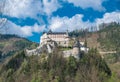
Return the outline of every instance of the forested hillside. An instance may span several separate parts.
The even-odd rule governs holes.
[[[106,82],[111,81],[111,75],[112,75],[111,71],[104,60],[102,59],[96,49],[91,49],[88,54],[83,54],[83,56],[81,59],[77,59],[72,56],[68,57],[70,58],[65,58],[61,56],[63,55],[59,53],[59,50],[56,50],[54,53],[50,54],[43,53],[42,55],[38,56],[33,56],[29,57],[25,56],[25,55],[23,51],[15,54],[10,60],[3,65],[0,71],[0,81],[3,82]]]
[[[120,25],[118,24],[113,24],[115,25],[110,25],[103,29],[98,32],[99,36],[98,42],[99,40],[100,43],[102,48],[107,49],[105,50],[110,50],[114,51],[120,48]]]
[[[18,37],[20,36],[12,35],[4,35],[0,34],[0,60],[5,58],[6,57],[7,57],[14,54],[14,53],[18,51],[23,50],[26,48],[34,48],[39,44],[30,41],[24,38]]]
[[[71,36],[74,36],[74,34],[78,36],[80,40],[81,41],[85,41],[86,39],[87,45],[87,46],[91,48],[94,47],[92,48],[97,48],[99,52],[117,52],[115,53],[109,54],[105,54],[103,55],[104,59],[107,63],[112,71],[113,75],[112,80],[111,82],[115,81],[116,82],[120,82],[116,79],[119,79],[120,81],[119,77],[120,79],[120,24],[114,23],[109,24],[101,25],[100,29],[99,31],[91,32],[86,31],[88,30],[84,31],[86,30],[82,31],[75,31],[70,33]],[[102,55],[101,53],[100,55]]]
[[[111,23],[109,24],[101,25],[104,27],[98,27],[101,29],[98,31],[91,32],[87,30],[89,29],[83,30],[76,30],[72,32],[69,33],[70,36],[74,37],[74,36],[79,38],[81,42],[82,41],[85,41],[86,38],[88,46],[89,47],[95,47],[101,50],[102,49],[104,51],[117,51],[115,50],[119,49],[120,45],[119,47],[120,43],[120,40],[119,42],[120,38],[120,24],[115,23]]]
[[[120,78],[120,25],[118,24],[112,24],[103,29],[99,31],[99,37],[98,41],[100,42],[101,46],[102,49],[106,51],[116,51],[116,53],[112,54],[106,54],[105,53],[104,58],[108,64],[112,71],[114,76],[116,77],[112,80],[116,81],[117,78]]]

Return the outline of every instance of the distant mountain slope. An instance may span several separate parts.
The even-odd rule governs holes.
[[[78,36],[80,39],[80,41],[85,41],[86,38],[88,47],[93,48],[91,47],[96,47],[97,48],[101,51],[114,51],[120,47],[120,25],[115,23],[110,23],[112,24],[106,24],[101,26],[103,27],[100,27],[100,30],[96,32],[88,32],[87,30],[85,31],[74,31],[69,34],[72,36]]]
[[[108,50],[114,51],[120,48],[120,25],[118,24],[112,24],[103,29],[98,32],[99,36],[98,42],[100,42],[101,46],[101,48]]]
[[[87,34],[87,38],[88,46],[91,47],[95,47],[99,49],[101,51],[116,51],[120,49],[120,25],[115,23],[115,24],[112,23],[108,25],[103,27],[103,28],[96,32],[90,33]],[[85,40],[85,37],[84,38]]]
[[[26,48],[34,48],[39,44],[30,41],[24,38],[18,37],[20,36],[12,35],[0,35],[0,58],[6,58],[4,57],[9,56],[13,54],[18,51],[22,50]]]
[[[113,75],[110,82],[120,82],[120,77],[119,79],[120,75],[120,24],[112,23],[111,24],[107,24],[101,25],[100,30],[96,32],[80,31],[75,31],[71,33],[71,36],[74,36],[74,34],[78,36],[80,39],[80,41],[85,41],[85,38],[87,42],[87,46],[91,48],[94,47],[92,48],[96,48],[100,51],[98,52],[107,52],[103,54],[104,53],[100,53],[109,66],[113,74]],[[108,52],[117,52],[115,53],[106,53]]]

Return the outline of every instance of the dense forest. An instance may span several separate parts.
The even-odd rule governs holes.
[[[109,81],[112,74],[111,71],[106,63],[100,56],[97,50],[98,49],[91,49],[88,54],[84,54],[83,52],[83,55],[81,59],[77,59],[72,56],[71,56],[68,58],[63,58],[61,54],[57,50],[53,53],[52,54],[48,54],[48,56],[44,53],[40,56],[33,56],[29,57],[25,56],[24,52],[22,51],[18,53],[17,53],[7,62],[3,65],[0,71],[0,81],[3,82],[105,82]]]

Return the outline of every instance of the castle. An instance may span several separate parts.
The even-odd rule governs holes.
[[[57,48],[60,46],[61,47],[69,47],[69,43],[71,38],[69,37],[68,32],[56,32],[48,31],[50,32],[43,33],[43,34],[40,39],[40,44],[37,48],[32,50],[27,50],[26,48],[26,54],[30,56],[31,55],[39,55],[44,52],[51,53]],[[62,51],[63,55],[62,53],[63,57],[75,56],[73,57],[77,58],[80,58],[80,53],[81,51],[88,52],[89,48],[83,47],[85,46],[78,41],[80,40],[75,40],[73,45],[71,46],[73,47],[69,50],[64,50]]]
[[[68,32],[54,32],[50,31],[48,32],[43,34],[40,39],[40,45],[46,44],[45,43],[49,40],[47,39],[51,39],[51,40],[56,42],[59,46],[68,47],[69,46],[69,42],[70,38],[69,37]]]

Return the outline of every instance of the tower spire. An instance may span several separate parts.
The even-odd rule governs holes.
[[[48,33],[52,33],[52,31],[53,30],[49,29]]]
[[[69,30],[67,28],[66,33],[68,36],[69,34]]]

